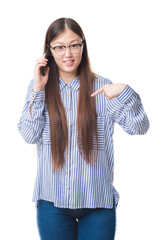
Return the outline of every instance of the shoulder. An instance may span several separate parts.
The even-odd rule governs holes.
[[[112,81],[110,79],[106,78],[103,77],[96,74],[95,75],[94,80],[95,88],[99,89],[100,88],[107,84],[112,84]]]

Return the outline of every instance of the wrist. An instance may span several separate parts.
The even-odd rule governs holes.
[[[32,90],[31,92],[30,101],[32,101],[32,104],[34,102],[45,101],[45,91],[44,90],[36,91]]]
[[[37,92],[44,90],[44,87],[40,86],[35,86],[34,84],[33,89],[34,90],[32,91]]]

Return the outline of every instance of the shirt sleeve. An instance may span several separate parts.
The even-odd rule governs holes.
[[[18,129],[20,133],[26,142],[33,144],[38,142],[41,136],[42,131],[44,127],[44,121],[45,123],[44,117],[45,97],[45,92],[44,90],[36,92],[33,91],[33,80],[32,80],[28,88],[25,104],[18,124]],[[30,113],[30,108],[31,104],[33,104],[32,111],[33,112],[32,117]]]
[[[116,97],[111,100],[106,99],[107,103],[107,108],[109,116],[112,118],[112,121],[117,123],[122,126],[125,131],[129,134],[131,135],[138,134],[145,134],[147,131],[149,127],[149,121],[147,116],[145,112],[139,95],[128,85],[127,86],[117,97]]]

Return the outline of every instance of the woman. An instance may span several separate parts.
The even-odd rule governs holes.
[[[37,145],[38,160],[37,175],[34,189],[33,200],[37,205],[37,222],[40,238],[43,240],[59,239],[77,240],[110,240],[114,239],[116,222],[116,207],[118,202],[119,196],[113,185],[114,162],[113,151],[113,141],[114,123],[119,123],[128,134],[145,134],[149,127],[148,119],[144,111],[139,95],[129,86],[125,84],[113,84],[110,80],[97,76],[91,71],[89,61],[85,36],[81,28],[74,20],[67,18],[60,18],[53,22],[48,28],[43,51],[48,53],[37,60],[34,72],[34,78],[31,82],[28,91],[25,105],[18,126],[20,132],[26,142]]]

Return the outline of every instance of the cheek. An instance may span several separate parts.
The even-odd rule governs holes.
[[[79,65],[82,59],[82,55],[78,56],[79,57],[75,60],[77,60],[77,64]]]
[[[62,64],[62,59],[60,58],[54,57],[54,59],[58,67],[62,65],[63,63]]]

